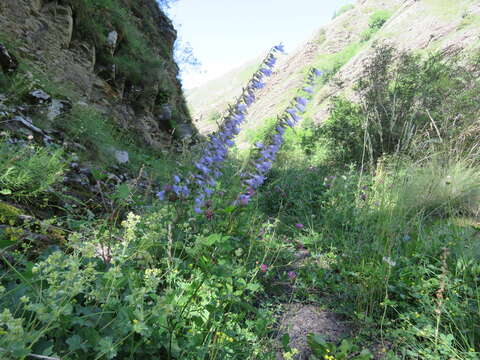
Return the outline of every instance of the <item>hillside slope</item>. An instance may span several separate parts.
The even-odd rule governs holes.
[[[329,100],[334,96],[341,94],[352,96],[351,86],[359,77],[365,61],[372,54],[372,44],[377,41],[387,42],[402,50],[411,50],[422,53],[441,50],[450,51],[454,48],[471,49],[478,46],[478,36],[480,28],[480,3],[472,0],[461,0],[452,5],[449,1],[437,0],[391,0],[387,1],[371,0],[361,0],[356,2],[354,7],[334,19],[327,25],[321,28],[315,36],[298,49],[280,61],[276,70],[255,104],[250,110],[246,127],[252,130],[262,125],[264,120],[276,116],[290,100],[294,93],[294,89],[299,87],[306,72],[312,66],[319,68],[327,74],[329,79],[335,78],[335,81],[327,81],[314,98],[314,106],[309,113],[317,123],[322,122],[328,115]],[[212,103],[199,105],[199,101],[190,94],[186,97],[198,119],[207,119],[214,112],[219,112],[229,98],[228,92],[222,101],[216,100]],[[212,89],[217,82],[213,81],[197,89],[196,93],[206,93],[205,89]],[[381,21],[372,28],[369,24],[377,15]],[[234,71],[224,77],[234,77],[238,74]],[[245,138],[240,138],[241,143],[245,142]],[[206,95],[204,100],[210,99]]]

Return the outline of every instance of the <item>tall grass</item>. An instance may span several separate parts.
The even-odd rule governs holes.
[[[64,162],[62,159],[63,151],[60,149],[50,149],[38,147],[34,145],[22,145],[10,144],[3,139],[0,139],[0,193],[4,195],[10,195],[14,198],[19,199],[23,199],[34,198],[50,189],[51,186],[61,181],[65,166]]]

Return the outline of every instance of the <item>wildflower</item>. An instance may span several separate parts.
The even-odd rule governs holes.
[[[315,76],[319,76],[323,75],[323,72],[317,69],[313,69],[313,72]]]
[[[176,184],[180,183],[181,180],[179,176],[178,175],[174,175],[173,178],[174,183]]]
[[[297,111],[297,110],[293,108],[289,108],[285,111],[291,115],[294,115]]]
[[[302,89],[302,90],[310,94],[313,94],[313,87],[311,86],[307,86]]]
[[[268,268],[269,267],[265,264],[261,264],[260,266],[260,270],[263,272],[267,272]]]
[[[205,216],[208,220],[212,220],[214,215],[214,214],[213,210],[209,209],[205,211]]]
[[[297,102],[296,107],[301,113],[304,113],[305,111],[306,110],[304,105],[298,103]]]
[[[235,202],[236,205],[243,206],[247,206],[249,202],[251,196],[243,194],[238,197],[238,198]]]
[[[157,192],[157,194],[156,194],[158,198],[160,201],[164,201],[165,199],[166,192],[164,191],[159,191],[161,192]]]
[[[290,280],[294,280],[297,276],[297,274],[293,271],[289,271],[288,274],[287,274]]]
[[[247,105],[245,104],[238,104],[237,106],[237,110],[241,112],[245,111],[247,109]]]
[[[381,259],[389,265],[389,266],[394,267],[396,264],[396,262],[389,257],[384,257]]]
[[[280,43],[279,45],[275,46],[274,45],[274,50],[284,53],[284,45]]]
[[[304,227],[304,225],[300,223],[296,223],[298,224],[295,224],[295,227],[298,229],[303,229]]]
[[[272,74],[272,70],[263,68],[259,70],[261,71],[261,72],[267,76],[271,76]]]
[[[197,214],[199,214],[203,213],[203,210],[201,208],[197,207],[195,207],[194,210]]]
[[[307,105],[308,101],[308,100],[302,97],[298,97],[297,99],[297,103],[302,105],[305,106]]]
[[[362,192],[360,195],[360,199],[364,201],[367,199],[367,195],[366,194]]]

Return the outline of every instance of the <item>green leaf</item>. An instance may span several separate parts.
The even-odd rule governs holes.
[[[368,360],[373,359],[373,355],[371,353],[368,349],[363,349],[360,354],[350,360]]]
[[[82,350],[86,347],[84,346],[86,345],[82,344],[82,338],[78,335],[74,335],[70,337],[66,340],[66,342],[69,347],[68,347],[70,351],[73,351]]]
[[[208,246],[211,246],[221,241],[222,239],[222,234],[211,234],[210,236],[201,239],[201,244]]]
[[[11,195],[12,193],[13,192],[9,189],[1,189],[0,192],[1,195]]]
[[[16,243],[14,242],[16,241],[9,240],[11,239],[2,238],[2,234],[0,231],[0,249],[3,249],[8,247]]]
[[[290,340],[290,337],[288,333],[286,333],[282,335],[281,340],[282,345],[285,352],[289,352],[290,350],[289,344]]]
[[[322,357],[323,356],[327,354],[327,350],[332,351],[332,345],[328,344],[322,336],[311,333],[307,335],[307,342],[311,349],[314,354],[314,355]]]

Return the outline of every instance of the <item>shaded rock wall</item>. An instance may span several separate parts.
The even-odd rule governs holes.
[[[195,134],[177,75],[178,68],[173,59],[173,48],[176,37],[176,32],[171,22],[153,0],[115,0],[130,22],[131,27],[141,38],[148,48],[152,64],[145,63],[144,54],[133,54],[124,29],[117,29],[115,23],[106,21],[106,27],[99,27],[100,34],[88,34],[88,28],[83,27],[79,5],[82,0],[2,0],[0,4],[0,43],[21,62],[25,64],[26,72],[33,71],[32,80],[40,73],[47,81],[69,88],[68,93],[63,94],[63,100],[90,105],[100,111],[114,122],[120,129],[134,134],[143,143],[155,149],[165,148],[172,142],[172,135],[183,138]],[[93,10],[95,15],[108,17],[108,9],[99,6]],[[120,60],[130,66],[142,63],[142,68],[129,70],[117,64]],[[105,44],[94,40],[99,37],[105,37]],[[42,81],[38,81],[41,88]]]

